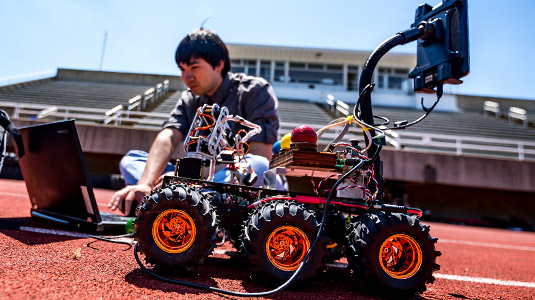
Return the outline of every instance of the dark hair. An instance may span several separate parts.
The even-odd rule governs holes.
[[[199,29],[187,35],[180,43],[177,48],[175,55],[176,64],[189,64],[192,58],[201,58],[208,62],[214,68],[218,65],[220,61],[224,61],[224,66],[221,72],[222,77],[225,78],[230,69],[230,61],[227,47],[216,33],[212,31],[203,29]]]

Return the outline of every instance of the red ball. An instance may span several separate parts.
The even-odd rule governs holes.
[[[292,131],[291,136],[291,141],[294,142],[301,142],[316,143],[317,141],[317,135],[314,129],[307,125],[302,125],[297,127]]]

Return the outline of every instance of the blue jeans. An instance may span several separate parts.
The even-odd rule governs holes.
[[[147,152],[140,150],[131,150],[121,159],[119,167],[122,175],[127,185],[135,185],[141,177],[145,167],[148,156]],[[262,156],[251,154],[247,154],[245,157],[256,173],[258,177],[254,185],[256,187],[261,187],[263,184],[263,173],[269,169],[269,163],[268,159]],[[226,168],[224,168],[215,173],[213,181],[223,183],[230,182],[231,178],[231,172]],[[163,173],[170,172],[175,170],[175,166],[168,162]]]

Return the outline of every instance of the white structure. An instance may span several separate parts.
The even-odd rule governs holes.
[[[328,94],[332,94],[336,100],[341,100],[347,103],[355,103],[358,97],[358,86],[362,67],[372,51],[365,51],[324,49],[236,44],[227,44],[232,62],[232,71],[263,77],[272,84],[279,98],[322,102],[326,101]],[[421,97],[424,97],[427,107],[437,98],[433,95],[417,94],[413,92],[412,80],[406,75],[416,66],[416,58],[415,54],[389,53],[381,59],[375,71],[372,82],[376,84],[373,96],[373,105],[415,108],[420,108]],[[445,93],[436,110],[457,111],[456,97]]]

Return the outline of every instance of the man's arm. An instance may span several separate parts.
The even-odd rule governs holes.
[[[164,128],[157,136],[151,147],[144,171],[140,179],[137,184],[128,186],[116,192],[112,197],[108,206],[113,210],[118,208],[126,215],[130,215],[130,211],[133,201],[141,202],[144,196],[148,195],[154,187],[158,179],[164,170],[166,165],[175,149],[176,145],[180,144],[184,139],[183,135],[178,129]]]
[[[272,148],[273,144],[269,143],[257,142],[251,142],[250,141],[249,146],[250,147],[249,152],[253,154],[262,156],[266,157],[269,161],[271,161],[272,153]]]
[[[137,184],[140,185],[147,185],[152,189],[171,158],[171,156],[175,149],[176,145],[181,144],[184,139],[182,134],[179,130],[168,128],[164,128],[158,135],[153,143],[150,150],[145,169],[140,179]]]

